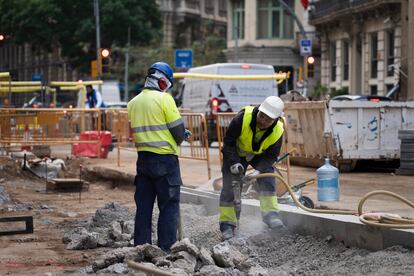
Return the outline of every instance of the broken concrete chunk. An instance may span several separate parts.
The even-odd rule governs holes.
[[[248,272],[248,276],[268,276],[269,274],[266,269],[265,269],[259,265],[257,265],[252,267],[251,267]]]
[[[110,234],[111,238],[112,238],[116,241],[121,241],[122,239],[122,228],[121,224],[117,221],[115,221],[110,224]]]
[[[69,242],[65,249],[72,250],[93,249],[97,247],[98,243],[96,237],[97,236],[92,233],[91,233],[84,231],[79,236],[75,236],[75,238]]]
[[[172,264],[172,262],[163,257],[156,257],[158,258],[154,258],[153,261],[154,261],[156,266],[159,267],[170,267]]]
[[[125,234],[130,234],[130,236],[132,236],[134,232],[134,228],[135,222],[131,220],[127,221],[124,221],[122,225],[122,233]]]
[[[200,250],[199,255],[199,259],[200,259],[203,266],[211,265],[215,265],[215,263],[211,255],[211,252],[205,248],[203,246]]]
[[[114,242],[113,245],[112,243],[110,247],[117,248],[118,248],[130,247],[129,241],[116,241],[118,242]]]
[[[235,248],[230,246],[227,242],[223,242],[223,243],[218,244],[213,247],[213,254],[212,256],[218,266],[223,267],[235,267],[235,265],[240,263],[247,258],[243,255]]]
[[[127,274],[129,271],[128,265],[124,263],[118,263],[111,265],[106,268],[99,271],[101,273],[121,274]]]
[[[95,213],[94,217],[92,219],[91,227],[106,227],[112,223],[114,221],[127,221],[132,219],[133,218],[133,214],[131,214],[128,208],[116,203],[112,202],[107,204],[102,208],[97,210]]]
[[[235,263],[236,268],[242,271],[247,272],[251,269],[249,268],[256,266],[256,263],[251,259],[246,259],[248,260],[244,260],[236,264]]]
[[[143,245],[143,252],[146,260],[150,260],[151,261],[156,258],[158,257],[162,257],[166,256],[166,253],[157,246],[148,244],[144,244],[146,245]]]
[[[188,238],[184,238],[183,240],[179,241],[176,242],[171,248],[171,252],[173,253],[181,251],[185,251],[193,255],[194,256],[198,256],[199,252],[199,249],[193,244],[192,244]]]
[[[196,276],[226,276],[228,275],[225,269],[214,265],[206,265],[208,266],[203,266],[200,271],[194,274]]]
[[[197,258],[191,254],[185,251],[180,251],[167,256],[166,259],[170,261],[172,261],[172,267],[184,269],[187,273],[193,274],[195,270],[197,263]]]
[[[140,262],[144,261],[144,257],[145,258],[142,246],[137,246],[137,247],[130,248],[132,249],[127,253],[126,252],[125,258],[125,262],[129,261]]]
[[[186,276],[193,275],[192,273],[190,274],[186,273],[186,271],[182,269],[178,268],[170,268],[172,269],[168,269],[168,272],[178,275],[182,276]]]
[[[116,263],[122,263],[127,255],[131,253],[132,250],[133,252],[133,248],[119,248],[106,253],[98,259],[93,262],[92,267],[93,271],[95,272],[102,269],[107,267]]]
[[[95,236],[98,246],[105,247],[111,247],[113,245],[113,241],[109,239],[109,238],[107,233],[96,233]]]
[[[173,268],[178,268],[183,270],[187,273],[191,275],[194,273],[195,269],[197,263],[195,257],[193,263],[191,260],[187,259],[179,259],[173,262],[172,265]]]
[[[3,186],[0,186],[0,205],[7,204],[7,203],[11,203],[11,200],[9,195],[6,190]]]

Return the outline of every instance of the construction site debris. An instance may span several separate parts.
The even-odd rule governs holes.
[[[25,163],[26,168],[30,169],[34,174],[42,178],[47,178],[49,179],[56,178],[62,169],[66,169],[65,162],[61,159],[51,159],[47,158],[42,160],[37,158],[30,161],[26,161],[26,165]]]
[[[63,242],[67,244],[67,249],[74,250],[92,249],[98,247],[108,247],[119,248],[132,246],[133,231],[134,227],[133,216],[129,209],[118,204],[112,202],[97,210],[91,220],[81,227],[77,226],[66,230],[63,236]]]
[[[172,246],[171,248],[171,252],[174,253],[182,251],[184,251],[188,252],[194,256],[198,256],[199,254],[199,249],[193,244],[192,244],[188,238],[184,238],[183,240],[179,241]]]
[[[0,205],[6,204],[11,202],[10,196],[9,196],[7,192],[3,186],[0,186]]]
[[[230,246],[227,242],[223,242],[213,247],[213,254],[212,256],[218,266],[225,268],[228,267],[234,267],[239,264],[245,260],[245,258],[237,249]]]

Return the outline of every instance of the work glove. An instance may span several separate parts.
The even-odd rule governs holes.
[[[192,132],[190,130],[186,129],[185,128],[184,139],[185,141],[189,141],[192,136]]]
[[[242,164],[241,163],[237,163],[231,166],[230,167],[230,172],[235,175],[238,175],[244,173],[244,168]]]

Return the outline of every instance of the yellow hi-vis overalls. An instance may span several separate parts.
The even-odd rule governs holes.
[[[244,108],[244,113],[241,133],[237,140],[237,146],[238,156],[242,157],[242,163],[245,169],[253,158],[260,158],[260,155],[269,147],[277,142],[283,136],[283,123],[279,120],[273,129],[272,133],[262,141],[258,150],[254,151],[252,147],[253,132],[250,126],[252,119],[253,107],[249,106]],[[237,222],[236,214],[234,206],[234,194],[232,188],[232,180],[234,176],[231,174],[229,168],[230,164],[223,160],[223,165],[222,169],[223,177],[223,186],[220,197],[220,204],[219,208],[220,216],[220,227],[221,229],[226,225],[236,226]],[[257,181],[260,189],[259,196],[261,213],[264,221],[269,214],[278,212],[278,207],[277,203],[275,179],[273,178],[262,178]],[[273,172],[273,168],[271,167],[265,172]]]
[[[159,154],[170,154],[179,155],[179,149],[169,129],[183,123],[181,116],[172,97],[167,93],[154,90],[144,89],[140,94],[131,100],[128,104],[128,117],[130,121],[133,134],[133,138],[137,151],[147,151]]]
[[[134,142],[138,152],[137,169],[135,180],[136,189],[134,197],[137,209],[135,220],[134,245],[151,244],[151,227],[153,208],[156,198],[159,210],[159,215],[157,231],[158,237],[158,246],[163,250],[169,253],[170,247],[177,241],[177,227],[178,223],[181,179],[178,156],[179,152],[177,143],[170,131],[183,124],[181,117],[172,97],[168,93],[145,89],[128,103],[128,113],[133,133]],[[182,125],[183,133],[185,127]]]

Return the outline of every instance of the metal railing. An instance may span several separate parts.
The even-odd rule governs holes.
[[[79,139],[81,132],[89,130],[101,129],[101,109],[28,109],[0,108],[0,148],[8,149],[12,147],[39,145],[51,145],[74,144],[83,143],[96,144],[99,158],[100,140],[96,140],[80,141]]]
[[[188,142],[184,142],[180,147],[180,158],[196,160],[206,161],[207,165],[208,180],[211,178],[211,172],[210,159],[208,145],[208,136],[206,120],[204,115],[200,113],[190,113],[186,112],[181,114],[186,128],[191,131],[193,135]],[[117,162],[118,166],[120,166],[121,160],[121,149],[135,151],[134,143],[132,143],[132,135],[130,128],[127,111],[123,110],[112,110],[113,114],[111,115],[113,119],[111,121],[112,132],[117,136],[117,155],[118,153]]]

